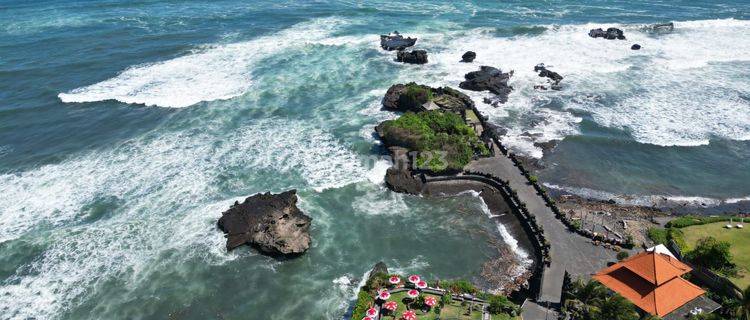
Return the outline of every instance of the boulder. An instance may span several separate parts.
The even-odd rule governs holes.
[[[508,83],[509,78],[513,75],[513,71],[508,73],[504,73],[500,70],[496,68],[487,66],[481,66],[479,71],[474,71],[470,72],[465,75],[466,80],[460,83],[459,87],[463,89],[475,91],[489,91],[495,94],[496,96],[493,100],[493,105],[506,102],[508,96],[513,89]]]
[[[412,175],[411,171],[407,169],[403,169],[392,167],[386,171],[385,182],[387,187],[395,192],[411,194],[419,194],[423,191],[424,183],[419,177]]]
[[[401,62],[413,64],[426,64],[428,61],[427,51],[423,50],[415,50],[410,52],[404,51],[400,51],[397,53],[397,57],[396,61]]]
[[[474,61],[476,57],[476,53],[472,51],[468,51],[462,55],[462,59],[461,62],[463,62],[470,63]]]
[[[380,273],[380,274],[384,274],[389,275],[387,266],[384,262],[380,261],[374,265],[370,272],[370,277]]]
[[[226,235],[227,240],[226,245],[228,251],[244,244],[249,244],[257,248],[263,253],[271,255],[297,255],[306,251],[310,246],[311,239],[309,230],[312,219],[304,214],[296,205],[297,201],[296,190],[292,190],[277,194],[257,194],[249,197],[242,203],[237,202],[226,211],[222,213],[222,217],[218,221],[218,226]]]
[[[641,49],[641,45],[637,44],[633,44],[631,47],[631,50],[639,50]]]
[[[410,38],[412,37],[405,38],[400,34],[396,30],[392,33],[387,35],[380,35],[380,44],[382,48],[389,51],[398,50],[403,50],[407,48],[415,45],[417,38]]]
[[[624,35],[623,31],[617,28],[609,28],[605,31],[600,28],[595,29],[590,29],[589,36],[593,38],[602,38],[610,40],[616,39],[620,40],[624,40],[626,39]]]

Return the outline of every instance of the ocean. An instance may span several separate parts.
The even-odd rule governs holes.
[[[541,161],[540,178],[551,186],[585,195],[700,199],[732,203],[750,197],[750,3],[746,1],[413,1],[406,3],[391,1],[4,1],[0,1],[0,172],[0,319],[339,319],[344,317],[365,273],[381,259],[394,271],[420,274],[427,278],[478,278],[484,261],[498,255],[493,243],[503,241],[524,255],[504,226],[494,224],[476,193],[438,200],[391,193],[383,185],[384,163],[373,129],[376,124],[397,115],[381,110],[381,99],[390,84],[413,81],[428,85],[457,87],[464,74],[484,64],[515,71],[510,83],[515,88],[507,103],[497,108],[481,103],[487,93],[468,92],[492,122],[508,130],[502,141],[516,152]],[[298,190],[301,209],[312,217],[313,247],[303,256],[290,260],[275,260],[243,247],[227,253],[216,220],[233,203],[257,192]],[[419,66],[394,63],[394,53],[379,49],[379,34],[395,31],[420,38],[415,48],[428,50],[429,64]],[[542,81],[532,70],[540,62],[564,76],[561,92],[533,90]],[[589,28],[623,28],[627,41],[588,38]],[[674,21],[674,32],[652,33],[644,25]],[[478,53],[474,64],[458,63],[468,49]],[[557,140],[556,148],[545,151],[539,145]],[[644,46],[640,51],[629,50],[633,42]]]

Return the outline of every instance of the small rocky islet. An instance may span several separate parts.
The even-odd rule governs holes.
[[[226,249],[230,251],[240,246],[248,244],[256,248],[262,253],[279,257],[300,255],[309,249],[311,241],[309,230],[312,219],[301,211],[297,206],[298,198],[294,189],[278,194],[266,193],[256,194],[245,199],[243,203],[235,202],[228,210],[223,213],[217,224],[219,229],[226,233]]]

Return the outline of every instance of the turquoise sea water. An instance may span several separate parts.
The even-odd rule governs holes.
[[[440,201],[392,194],[382,187],[383,165],[372,129],[378,122],[395,116],[380,110],[380,98],[391,83],[407,81],[456,86],[464,74],[482,63],[516,71],[509,103],[497,109],[480,103],[480,109],[509,131],[504,141],[517,151],[537,158],[543,154],[533,143],[563,138],[557,148],[543,157],[545,182],[581,192],[732,199],[750,196],[750,7],[747,1],[537,1],[412,2],[408,4],[385,1],[4,1],[0,1],[0,180],[0,319],[279,319],[283,318],[334,319],[343,316],[362,275],[379,259],[401,272],[417,272],[429,277],[478,277],[483,262],[496,254],[492,241],[513,240],[498,232],[473,194]],[[297,187],[303,210],[313,217],[313,248],[299,259],[278,262],[245,248],[227,254],[214,222],[232,202],[257,192],[280,191]],[[418,47],[430,52],[430,63],[422,67],[393,63],[393,54],[378,49],[378,34],[396,30],[419,37]],[[566,77],[561,92],[538,92],[531,88],[541,81],[531,70],[542,61]],[[616,26],[624,28],[628,41],[607,41],[586,36],[590,28]],[[675,20],[675,32],[655,35],[643,30],[641,25]],[[469,49],[478,53],[476,64],[459,64],[460,55]],[[645,47],[640,51],[628,50],[635,41]],[[485,94],[471,93],[478,103]]]

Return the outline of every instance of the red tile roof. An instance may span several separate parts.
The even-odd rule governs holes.
[[[680,277],[683,274],[689,272],[691,268],[678,260],[667,255],[651,252],[644,252],[602,270],[592,277],[607,287],[621,295],[646,312],[663,317],[686,303],[702,295],[705,291]]]

